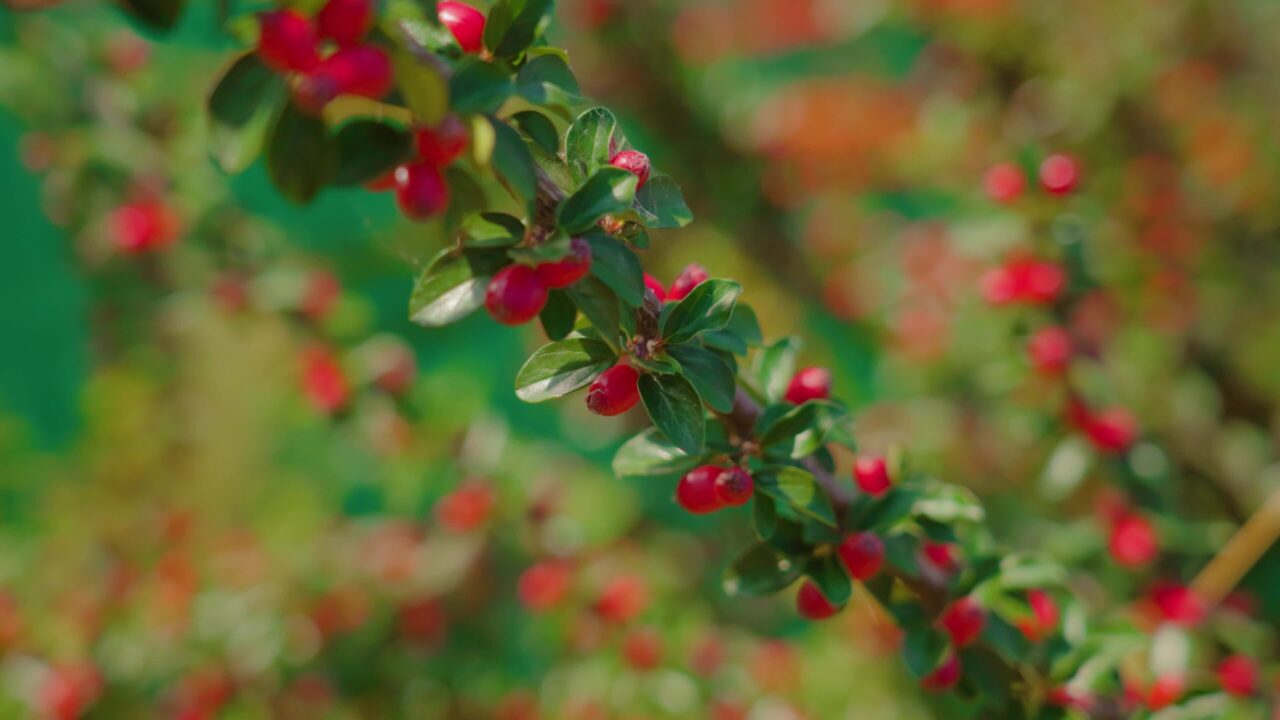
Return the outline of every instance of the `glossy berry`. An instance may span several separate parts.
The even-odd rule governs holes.
[[[345,374],[336,356],[326,348],[317,346],[309,349],[303,353],[302,361],[303,367],[303,390],[307,400],[316,411],[325,414],[332,414],[342,409],[350,400],[350,388]]]
[[[927,675],[922,678],[920,682],[923,689],[930,692],[943,692],[954,688],[958,683],[961,673],[961,668],[958,657],[953,651],[943,663]]]
[[[998,202],[1007,204],[1015,201],[1022,193],[1025,187],[1025,177],[1020,167],[1013,163],[1006,162],[995,165],[988,169],[983,178],[983,185],[987,196]]]
[[[1160,710],[1177,702],[1185,694],[1186,684],[1184,678],[1179,675],[1169,674],[1156,679],[1149,689],[1146,696],[1146,707],[1153,711]]]
[[[1039,176],[1041,184],[1045,191],[1055,195],[1063,195],[1068,194],[1074,190],[1078,181],[1078,168],[1074,159],[1064,154],[1056,154],[1048,157],[1041,163],[1039,170]]]
[[[629,631],[623,641],[623,655],[628,665],[636,670],[647,671],[655,668],[661,663],[663,648],[662,636],[651,628],[640,628]]]
[[[971,597],[964,597],[955,601],[945,609],[939,619],[939,625],[951,638],[953,644],[958,648],[962,648],[974,642],[981,634],[986,622],[986,612],[976,600]]]
[[[539,264],[536,268],[539,279],[549,288],[555,289],[568,287],[585,277],[590,271],[592,255],[590,244],[584,238],[572,238],[570,245],[570,251],[568,255],[558,261]]]
[[[859,532],[846,537],[837,549],[840,558],[852,578],[862,581],[870,579],[878,574],[883,564],[885,550],[883,542],[878,536],[868,532]]]
[[[659,280],[646,272],[644,275],[644,281],[647,289],[653,292],[659,302],[664,302],[667,298],[667,290]]]
[[[1138,432],[1137,420],[1131,412],[1121,406],[1088,415],[1084,420],[1082,429],[1092,446],[1101,452],[1108,453],[1118,453],[1126,451],[1137,440]]]
[[[490,281],[486,292],[485,305],[491,316],[500,323],[514,326],[530,321],[538,315],[546,304],[548,296],[547,288],[539,278],[535,269],[526,265],[512,264],[498,271]]]
[[[416,151],[419,159],[442,167],[451,163],[459,157],[466,148],[469,136],[465,123],[456,115],[449,114],[434,128],[417,128],[414,133]]]
[[[473,531],[485,524],[492,515],[497,500],[493,489],[481,482],[470,481],[462,485],[439,500],[435,508],[435,516],[443,527],[453,532],[461,533]]]
[[[121,205],[111,212],[107,220],[109,234],[116,249],[125,254],[138,254],[160,250],[171,245],[180,232],[180,222],[176,214],[167,206],[157,202],[144,201]]]
[[[742,468],[734,466],[723,470],[715,479],[714,487],[716,496],[721,503],[726,506],[740,506],[748,502],[753,495],[754,483],[752,476]]]
[[[797,405],[813,399],[825,399],[830,396],[832,381],[831,373],[827,368],[817,367],[810,367],[798,371],[791,379],[785,394],[786,401]]]
[[[1132,568],[1144,565],[1154,560],[1158,552],[1158,540],[1154,528],[1144,517],[1132,513],[1128,513],[1117,519],[1112,526],[1108,545],[1110,554],[1117,563],[1123,566]]]
[[[358,43],[371,28],[374,20],[374,0],[328,0],[316,16],[317,27],[321,36],[332,40],[340,46],[346,47]]]
[[[612,580],[603,588],[594,606],[595,611],[602,619],[617,623],[625,623],[642,613],[648,604],[649,598],[647,585],[640,578],[630,575],[623,575]]]
[[[715,465],[704,465],[693,469],[680,478],[676,490],[676,499],[678,504],[687,511],[696,514],[704,514],[713,512],[721,508],[723,503],[717,492],[716,486],[718,478],[725,469]]]
[[[798,613],[807,620],[820,620],[832,617],[841,609],[832,604],[823,594],[819,587],[811,580],[806,580],[799,590],[796,600]]]
[[[605,371],[590,385],[586,399],[587,408],[595,414],[605,416],[614,416],[625,412],[634,406],[640,399],[638,385],[639,373],[629,365],[620,363]]]
[[[682,299],[698,285],[708,279],[708,272],[699,264],[690,264],[684,268],[671,285],[666,297],[666,301],[677,301]]]
[[[637,189],[645,185],[650,176],[651,168],[649,158],[643,153],[633,150],[625,150],[615,154],[610,160],[611,165],[631,172],[637,176],[638,180]]]
[[[542,612],[558,604],[567,594],[572,576],[571,570],[566,564],[556,561],[545,561],[530,567],[520,575],[517,585],[517,595],[522,605],[532,612]]]
[[[295,10],[281,10],[263,13],[260,17],[260,31],[257,52],[264,64],[278,72],[310,72],[316,68],[320,60],[318,49],[318,34],[315,26],[309,18]]]
[[[874,496],[881,495],[890,487],[891,481],[885,460],[881,456],[861,455],[854,461],[853,472],[853,478],[858,487],[864,492]]]
[[[452,33],[462,50],[469,53],[479,53],[483,48],[483,40],[486,18],[480,11],[469,5],[449,0],[445,0],[437,3],[438,16],[441,23]]]
[[[396,168],[395,175],[397,204],[403,214],[412,220],[427,220],[438,216],[447,208],[449,201],[449,190],[443,175],[436,165],[428,163],[415,163]]]
[[[1048,326],[1037,331],[1028,339],[1027,350],[1032,366],[1039,372],[1046,375],[1058,375],[1067,369],[1073,352],[1072,340],[1069,332],[1060,326]]]
[[[1031,616],[1018,620],[1017,626],[1028,640],[1037,642],[1046,638],[1056,631],[1060,618],[1060,613],[1056,602],[1050,594],[1038,589],[1028,591],[1027,600],[1032,612]]]
[[[1191,587],[1174,583],[1161,582],[1153,586],[1149,593],[1149,600],[1156,609],[1162,621],[1189,627],[1197,626],[1206,616],[1208,608],[1203,600]]]
[[[1217,666],[1216,673],[1220,685],[1225,692],[1236,697],[1245,697],[1253,695],[1257,689],[1259,672],[1257,664],[1250,658],[1242,654],[1235,654],[1226,658]]]

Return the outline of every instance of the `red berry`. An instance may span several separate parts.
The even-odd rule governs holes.
[[[645,272],[644,277],[644,281],[647,289],[653,292],[659,302],[667,300],[667,293],[666,289],[661,282],[651,275]]]
[[[646,584],[639,578],[628,574],[613,579],[604,587],[595,605],[595,612],[605,620],[617,623],[624,623],[638,616],[648,606],[648,590]]]
[[[1042,640],[1055,631],[1058,625],[1060,613],[1057,605],[1052,596],[1042,590],[1034,589],[1028,592],[1027,599],[1032,611],[1031,617],[1022,619],[1017,622],[1017,626],[1030,641],[1035,642]]]
[[[1161,582],[1153,586],[1149,594],[1150,601],[1154,605],[1163,621],[1190,627],[1197,625],[1206,617],[1208,609],[1204,602],[1191,587],[1174,583]]]
[[[995,165],[988,169],[984,176],[983,183],[986,194],[992,199],[1001,203],[1012,203],[1021,195],[1025,186],[1025,177],[1020,167],[1013,163],[1006,162]]]
[[[610,161],[611,165],[631,172],[637,176],[638,180],[637,189],[644,186],[650,176],[651,168],[649,158],[643,153],[633,150],[625,150],[614,154]]]
[[[810,367],[798,371],[791,379],[785,394],[786,401],[798,405],[812,399],[827,399],[830,395],[832,380],[831,372],[827,368],[817,367]]]
[[[715,479],[714,488],[717,498],[725,506],[740,506],[748,502],[753,494],[754,482],[752,476],[740,467],[731,467],[722,471]]]
[[[1090,712],[1093,706],[1093,698],[1086,693],[1064,686],[1059,686],[1049,690],[1046,696],[1047,703],[1059,707],[1078,710],[1085,713]]]
[[[440,499],[435,508],[435,514],[442,526],[451,531],[461,533],[472,531],[486,523],[493,511],[496,501],[494,491],[487,485],[479,482],[471,481],[464,484]]]
[[[1160,676],[1149,688],[1146,699],[1146,704],[1149,710],[1159,710],[1175,703],[1181,698],[1185,691],[1185,680],[1179,675],[1171,675]]]
[[[522,324],[531,320],[538,315],[546,304],[548,296],[547,288],[539,278],[535,269],[526,265],[512,264],[497,272],[489,283],[486,293],[485,305],[491,316],[500,323],[513,326]]]
[[[415,132],[415,143],[419,159],[441,166],[447,166],[460,156],[465,149],[469,138],[467,127],[459,117],[451,114],[446,116],[435,128],[418,128]]]
[[[395,172],[397,204],[405,216],[415,220],[427,220],[437,216],[445,210],[449,202],[449,188],[441,171],[436,165],[428,163],[415,163],[397,168]]]
[[[1158,540],[1154,529],[1144,517],[1130,512],[1116,520],[1112,526],[1109,541],[1109,551],[1115,561],[1125,567],[1135,567],[1147,564],[1155,558],[1158,552]]]
[[[483,49],[483,37],[486,20],[485,16],[478,10],[466,4],[449,0],[445,0],[437,3],[438,16],[440,21],[453,35],[464,52],[477,53]]]
[[[974,642],[980,635],[985,625],[986,619],[986,612],[977,601],[970,597],[964,597],[955,601],[944,610],[939,620],[940,627],[950,635],[954,646],[962,648]]]
[[[1059,264],[1045,261],[1034,261],[1017,264],[1015,269],[1020,299],[1033,304],[1046,304],[1055,301],[1066,286],[1066,274]]]
[[[722,501],[717,492],[717,479],[725,469],[714,465],[705,465],[693,469],[680,478],[676,490],[676,499],[678,504],[689,512],[696,514],[704,514],[716,511],[722,507]]]
[[[260,34],[257,49],[258,55],[267,66],[281,73],[294,72],[309,72],[315,69],[319,62],[317,30],[310,19],[296,10],[282,10],[263,13],[260,17]]]
[[[336,357],[329,349],[317,346],[303,352],[303,390],[312,407],[323,414],[333,414],[345,406],[350,398],[350,388],[344,372]]]
[[[389,93],[394,85],[394,79],[390,56],[381,48],[374,45],[358,45],[341,49],[322,61],[309,80],[319,79],[330,84],[336,95],[357,95],[377,100]]]
[[[984,300],[989,304],[995,306],[1007,305],[1017,301],[1019,293],[1015,276],[1007,267],[997,267],[989,270],[980,278],[981,293]]]
[[[823,594],[818,586],[811,580],[806,580],[798,592],[796,601],[798,614],[809,620],[820,620],[828,618],[836,614],[840,609],[833,605]]]
[[[589,273],[591,265],[592,254],[590,245],[584,238],[572,238],[569,254],[560,260],[553,262],[539,264],[536,268],[538,276],[548,288],[565,288],[579,281]]]
[[[949,690],[955,687],[960,679],[961,667],[957,656],[953,651],[942,664],[930,673],[921,679],[921,687],[930,692],[941,692]]]
[[[1027,349],[1033,368],[1046,375],[1056,375],[1061,373],[1067,368],[1073,352],[1072,340],[1068,331],[1059,326],[1049,326],[1036,331],[1027,342]]]
[[[1041,185],[1048,192],[1055,195],[1064,195],[1070,193],[1076,186],[1078,179],[1078,168],[1074,159],[1064,154],[1056,154],[1048,157],[1040,164],[1039,173]]]
[[[855,482],[862,491],[875,496],[883,494],[889,487],[891,483],[885,460],[879,456],[860,455],[855,461],[853,468],[853,477]]]
[[[645,671],[651,670],[658,666],[661,661],[663,648],[662,637],[654,630],[647,628],[642,628],[629,631],[623,641],[623,654],[628,664],[636,670]]]
[[[945,575],[950,575],[959,569],[960,560],[955,544],[925,541],[922,545],[919,555],[922,564],[936,572]]]
[[[605,371],[590,385],[586,399],[587,408],[593,413],[604,416],[614,416],[627,411],[639,401],[638,381],[639,375],[635,369],[628,365],[620,363]]]
[[[340,46],[346,47],[358,43],[372,27],[374,16],[373,0],[328,0],[316,16],[318,29],[321,36],[331,39]]]
[[[1257,688],[1258,678],[1258,666],[1251,658],[1242,654],[1235,654],[1224,659],[1218,666],[1216,671],[1219,683],[1224,691],[1234,696],[1243,697],[1253,695]]]
[[[447,617],[440,601],[432,597],[424,597],[405,602],[397,610],[397,628],[404,638],[417,645],[434,644],[441,641],[447,631]]]
[[[566,564],[556,561],[546,561],[537,564],[524,571],[518,580],[517,589],[518,598],[523,605],[532,612],[538,612],[546,610],[560,602],[568,591],[571,579],[571,570]]]
[[[1136,441],[1138,433],[1137,420],[1127,408],[1116,407],[1088,415],[1084,420],[1083,429],[1090,442],[1097,450],[1107,453],[1117,453],[1125,451]]]
[[[878,536],[868,532],[862,532],[850,535],[843,540],[837,551],[851,577],[864,582],[878,574],[883,564],[885,550],[883,542]]]
[[[396,173],[394,169],[389,170],[378,176],[364,183],[365,189],[374,192],[382,192],[394,190],[396,187]]]
[[[113,243],[120,252],[128,254],[136,254],[160,250],[170,245],[181,231],[180,222],[176,214],[167,206],[161,203],[152,201],[142,201],[122,205],[112,211],[107,221]]]
[[[677,301],[682,299],[698,285],[708,279],[708,273],[703,267],[697,264],[691,264],[686,266],[673,282],[667,294],[666,301]]]

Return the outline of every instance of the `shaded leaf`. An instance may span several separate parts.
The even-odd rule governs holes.
[[[746,550],[725,570],[722,583],[726,594],[733,596],[759,596],[772,594],[781,591],[790,585],[804,573],[802,564],[794,561],[764,543],[757,543]]]
[[[603,233],[589,232],[581,236],[590,244],[592,252],[591,272],[614,291],[621,301],[632,307],[637,307],[642,304],[645,290],[642,267],[636,254],[623,243]]]
[[[599,169],[608,165],[613,153],[614,136],[617,131],[617,120],[610,111],[602,107],[595,107],[584,112],[576,118],[568,130],[565,141],[565,159],[574,180],[580,183],[584,181]],[[627,201],[627,207],[632,203],[633,198]]]
[[[835,515],[828,498],[812,474],[802,469],[791,466],[770,466],[760,470],[756,476],[756,489],[793,508],[801,514],[831,527],[836,527]]]
[[[559,136],[553,123],[544,114],[534,111],[522,111],[511,116],[511,118],[525,135],[547,153],[553,154],[558,152]]]
[[[619,302],[613,292],[596,278],[587,277],[576,283],[565,291],[579,311],[591,324],[602,339],[612,345],[617,344],[620,322]]]
[[[507,71],[497,65],[472,57],[463,61],[457,69],[448,84],[449,107],[456,113],[467,115],[472,114],[487,114],[497,111],[514,92],[514,85]]]
[[[563,201],[558,209],[557,218],[558,225],[571,233],[577,234],[590,229],[604,216],[625,209],[632,201],[638,180],[634,174],[618,168],[606,167],[598,170],[575,192]]]
[[[671,177],[664,175],[654,175],[637,191],[633,207],[643,224],[649,228],[679,228],[688,225],[693,219],[693,215],[685,202],[680,188]]]
[[[732,369],[711,351],[694,345],[684,344],[668,346],[667,351],[679,364],[680,371],[692,384],[704,402],[713,409],[723,413],[729,413],[732,409],[736,387]]]
[[[272,181],[285,197],[296,203],[306,203],[313,199],[331,180],[337,168],[337,148],[322,119],[304,113],[290,102],[281,113],[272,131],[267,154],[267,168]]]
[[[334,181],[338,185],[356,185],[372,180],[390,171],[411,157],[413,150],[413,139],[410,133],[400,128],[373,120],[362,119],[349,122],[339,129],[336,138],[340,163]]]
[[[656,477],[681,475],[702,463],[705,457],[699,455],[692,455],[675,446],[667,437],[655,428],[649,428],[628,440],[615,454],[612,465],[613,472],[620,477]]]
[[[495,118],[490,118],[495,134],[495,143],[492,161],[495,171],[515,198],[531,208],[537,192],[537,180],[532,156],[528,147],[517,132],[503,121]]]
[[[281,77],[262,64],[255,53],[250,52],[241,56],[229,66],[218,81],[208,100],[208,110],[211,124],[210,133],[213,156],[223,170],[234,173],[246,169],[256,158],[262,149],[272,117],[284,96],[284,83]]]
[[[640,395],[648,415],[658,429],[677,447],[691,454],[701,454],[704,444],[704,420],[701,400],[688,380],[679,375],[665,375],[643,374],[639,382]]]
[[[616,356],[608,345],[600,341],[582,338],[570,338],[553,342],[540,348],[527,360],[518,373],[515,380],[517,397],[527,402],[535,403],[563,396],[588,384],[616,362]]]
[[[683,342],[692,338],[703,332],[722,329],[727,325],[742,290],[741,285],[733,281],[721,279],[709,279],[700,284],[663,314],[661,325],[662,336],[667,343],[672,344]]]
[[[576,316],[576,309],[572,302],[562,290],[551,290],[548,296],[548,302],[539,315],[540,322],[549,339],[556,340],[564,339],[572,330]]]

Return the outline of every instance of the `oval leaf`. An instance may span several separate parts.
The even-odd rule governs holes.
[[[565,143],[565,158],[575,181],[581,183],[589,177],[597,170],[608,165],[615,146],[614,136],[617,131],[617,120],[610,111],[602,107],[595,107],[584,112],[575,119],[567,133]]]
[[[616,362],[616,356],[609,346],[597,340],[581,338],[570,338],[545,345],[534,353],[526,362],[517,375],[515,382],[517,396],[527,402],[535,403],[563,396],[588,384]]]
[[[561,203],[557,217],[558,225],[570,233],[580,233],[592,228],[596,222],[606,215],[619,212],[627,208],[633,200],[638,180],[634,173],[618,168],[606,167],[598,170],[574,193]]]
[[[582,236],[590,244],[592,252],[591,272],[614,291],[621,301],[632,307],[639,307],[643,302],[645,288],[642,267],[636,254],[623,243],[605,234],[592,232]]]
[[[803,574],[803,565],[776,551],[766,543],[757,543],[749,548],[726,569],[722,582],[726,594],[733,596],[757,596],[768,595],[781,591],[790,585]]]
[[[483,305],[486,287],[491,276],[506,261],[502,253],[486,252],[469,252],[456,256],[452,250],[446,250],[417,279],[410,301],[410,319],[417,324],[432,327],[442,326],[457,321]]]
[[[649,428],[628,440],[615,454],[612,465],[613,472],[620,477],[655,477],[680,475],[701,464],[703,456],[689,454],[672,444],[670,440],[655,428]]]
[[[668,344],[684,342],[703,332],[722,329],[728,324],[742,288],[737,282],[721,279],[709,279],[696,287],[665,314],[662,321],[662,335]]]
[[[699,395],[707,405],[718,412],[727,413],[732,410],[736,386],[733,371],[722,359],[710,351],[694,345],[675,345],[667,348],[667,353],[679,363],[681,373],[690,381]]]
[[[338,185],[353,185],[363,183],[383,175],[410,158],[413,148],[412,136],[401,128],[368,119],[359,119],[348,123],[339,129],[336,139],[339,156],[339,163],[334,182]]]
[[[690,454],[701,454],[704,446],[704,429],[702,403],[695,390],[688,380],[679,375],[663,375],[643,374],[639,382],[640,394],[646,410],[654,424],[675,446]]]
[[[271,179],[285,197],[297,203],[306,203],[313,199],[332,178],[337,168],[337,148],[322,119],[304,113],[290,102],[278,118],[272,132],[267,155],[267,166]]]

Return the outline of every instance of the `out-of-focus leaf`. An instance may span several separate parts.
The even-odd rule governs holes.
[[[412,135],[403,129],[374,120],[360,119],[348,123],[339,129],[336,138],[339,155],[339,165],[334,182],[338,185],[351,185],[360,184],[379,177],[410,158],[413,150]]]
[[[781,554],[765,543],[757,543],[749,548],[732,563],[723,576],[723,586],[726,593],[731,596],[757,596],[773,594],[786,588],[803,574],[803,565]]]
[[[277,120],[272,132],[267,153],[267,166],[270,177],[282,194],[291,201],[302,204],[310,201],[331,181],[338,167],[337,145],[320,118],[306,114],[290,103],[284,109]]]

